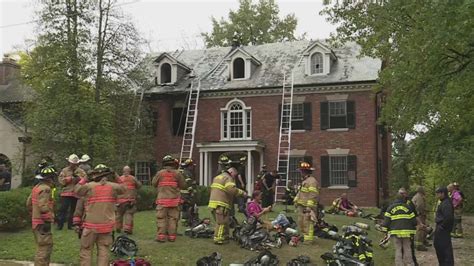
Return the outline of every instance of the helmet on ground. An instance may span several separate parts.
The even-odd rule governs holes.
[[[86,154],[84,154],[79,161],[81,163],[87,162],[91,160],[91,158]]]
[[[67,161],[72,164],[79,164],[80,162],[80,161],[79,157],[75,154],[71,154],[68,158],[66,158]]]
[[[35,178],[42,180],[44,180],[50,178],[52,179],[56,177],[57,175],[57,174],[56,170],[52,167],[46,167],[42,169],[41,168],[40,174],[35,176]]]
[[[163,166],[168,165],[168,166],[171,165],[175,165],[176,163],[176,159],[170,155],[165,155],[162,160],[162,162]]]
[[[312,166],[311,168],[311,164],[307,162],[300,162],[298,170],[299,168],[299,170],[308,171],[313,171],[315,170]]]
[[[118,236],[111,248],[111,251],[118,256],[123,256],[132,257],[136,256],[138,249],[136,242],[128,237],[124,235]]]

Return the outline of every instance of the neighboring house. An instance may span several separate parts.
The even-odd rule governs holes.
[[[156,131],[156,158],[158,163],[165,154],[179,155],[181,148],[188,94],[192,81],[201,80],[201,89],[196,127],[193,158],[197,163],[196,171],[200,185],[210,185],[212,178],[218,171],[218,157],[224,153],[235,158],[247,157],[246,163],[240,170],[247,180],[250,191],[261,166],[265,163],[270,170],[276,168],[279,138],[279,124],[282,99],[283,73],[290,79],[293,70],[294,90],[289,178],[295,183],[299,183],[298,163],[303,160],[312,163],[316,170],[314,174],[322,186],[321,199],[325,205],[345,191],[353,201],[362,206],[375,206],[388,196],[388,170],[390,165],[391,139],[384,129],[376,124],[383,95],[374,93],[381,64],[381,60],[365,57],[358,57],[360,49],[356,44],[350,43],[341,48],[332,48],[324,41],[296,41],[252,46],[213,48],[202,50],[179,51],[151,55],[152,68],[155,86],[147,91],[147,100],[151,103]],[[147,162],[139,162],[144,178],[148,178],[145,173],[150,169]]]
[[[32,100],[33,96],[33,90],[21,84],[18,78],[20,66],[14,60],[4,55],[3,61],[0,64],[0,163],[5,163],[12,174],[12,188],[19,186],[21,182],[21,177],[28,159],[28,144],[30,141],[26,133],[27,129],[24,122],[23,109],[25,103]]]

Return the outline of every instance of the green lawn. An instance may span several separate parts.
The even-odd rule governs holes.
[[[231,263],[242,263],[258,254],[241,248],[234,242],[221,246],[214,245],[212,239],[192,239],[185,236],[180,236],[175,243],[158,243],[154,241],[156,227],[154,211],[146,211],[135,214],[135,234],[131,237],[136,240],[139,246],[139,257],[145,257],[155,265],[195,265],[196,260],[201,257],[206,256],[215,251],[221,252],[225,266]],[[24,230],[14,233],[0,233],[0,259],[33,260],[35,249],[33,241],[33,236],[30,230]],[[79,260],[79,241],[76,234],[72,230],[54,231],[54,247],[52,261],[58,263],[65,263],[77,265]],[[320,255],[331,250],[335,242],[330,240],[317,239],[315,244],[310,246],[301,245],[295,248],[285,245],[280,249],[272,249],[272,252],[278,256],[282,265],[286,265],[287,261],[299,255],[308,255],[314,264],[323,264]],[[327,215],[326,221],[340,227],[345,224],[350,224],[359,221],[370,224],[369,237],[374,243],[374,256],[376,265],[385,265],[393,260],[393,249],[384,250],[376,246],[383,234],[374,230],[372,221],[356,218],[351,218],[343,216]],[[209,217],[209,210],[205,207],[200,207],[200,218]],[[276,216],[278,212],[272,212],[265,218],[270,219]],[[181,226],[179,232],[183,232],[184,228]],[[295,215],[290,210],[289,215]]]

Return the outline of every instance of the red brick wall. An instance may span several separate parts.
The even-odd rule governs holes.
[[[377,202],[377,186],[376,173],[377,169],[376,150],[376,129],[375,96],[371,91],[349,93],[348,100],[355,101],[356,115],[356,128],[345,132],[332,132],[320,130],[320,101],[326,101],[326,94],[309,94],[297,96],[305,96],[305,102],[312,102],[312,129],[305,132],[292,133],[292,149],[306,150],[306,156],[312,156],[316,168],[315,175],[320,180],[320,155],[327,155],[326,149],[350,149],[350,155],[357,155],[357,187],[347,190],[323,188],[321,194],[322,204],[329,204],[343,192],[347,192],[349,197],[361,206],[375,206]],[[265,152],[264,159],[270,170],[276,168],[279,131],[279,105],[281,101],[281,96],[255,96],[253,97],[239,97],[247,106],[252,108],[252,139],[262,141],[265,145]],[[199,112],[195,139],[195,143],[204,142],[215,142],[220,141],[220,111],[233,97],[228,98],[201,98],[199,104]],[[154,101],[154,106],[158,113],[158,131],[156,139],[156,158],[161,158],[168,153],[179,153],[181,145],[181,137],[171,136],[171,108],[173,100]],[[198,149],[194,147],[194,157],[197,162],[199,158]],[[199,173],[198,168],[195,173]]]

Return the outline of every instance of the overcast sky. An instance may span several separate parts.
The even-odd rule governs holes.
[[[238,0],[219,0],[209,1],[189,0],[185,1],[181,0],[118,0],[123,4],[122,9],[132,17],[142,34],[150,43],[147,52],[154,51],[197,48],[203,47],[203,43],[199,33],[211,31],[211,16],[219,18],[223,16],[226,17],[230,9],[238,9]],[[30,22],[36,19],[34,13],[38,0],[0,0],[0,12],[1,16],[0,27],[0,55],[9,52],[27,47],[26,40],[34,38],[35,24]],[[280,15],[294,13],[298,19],[297,35],[306,32],[309,39],[327,38],[330,32],[334,31],[335,27],[327,22],[319,13],[323,7],[322,0],[277,0],[280,8]]]

